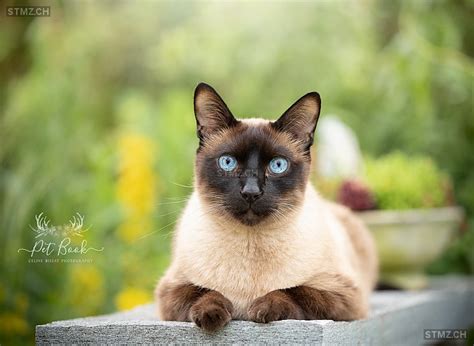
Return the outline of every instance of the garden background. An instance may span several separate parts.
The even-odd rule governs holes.
[[[322,116],[335,113],[356,131],[364,154],[376,157],[398,150],[408,155],[428,155],[453,178],[455,200],[466,209],[467,217],[458,238],[443,256],[430,267],[431,273],[474,272],[474,125],[473,105],[474,7],[473,0],[361,1],[333,1],[298,2],[266,1],[220,2],[45,1],[21,3],[52,6],[50,17],[6,17],[4,7],[15,2],[1,2],[0,47],[0,342],[33,342],[34,326],[54,320],[110,312],[150,301],[155,283],[169,263],[169,245],[174,223],[191,190],[193,162],[197,142],[192,101],[193,90],[197,83],[204,80],[218,89],[236,115],[275,118],[302,94],[316,89],[323,98]],[[35,238],[30,226],[42,211],[53,224],[66,224],[75,213],[83,214],[89,242],[105,249],[90,255],[90,263],[31,263],[19,248],[30,246]]]

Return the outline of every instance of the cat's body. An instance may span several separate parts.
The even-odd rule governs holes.
[[[286,130],[281,130],[267,120],[249,119],[227,126],[206,137],[199,150],[196,165],[196,189],[191,196],[175,231],[172,264],[156,289],[159,317],[166,320],[194,321],[205,330],[212,331],[225,325],[230,318],[266,322],[286,318],[351,320],[366,317],[368,310],[368,297],[376,282],[377,262],[373,241],[364,225],[347,209],[322,199],[308,181],[309,144],[297,140]],[[233,174],[220,174],[213,176],[213,160],[224,153],[234,153],[243,169]],[[288,157],[288,166],[286,172],[274,174],[261,167],[266,157]],[[243,207],[241,201],[233,189],[233,183],[248,203],[249,207]],[[312,105],[309,100],[292,119]],[[243,191],[254,191],[251,199]],[[198,127],[202,122],[198,115]]]
[[[354,293],[359,297],[355,301],[360,307],[354,315],[354,319],[364,317],[368,309],[367,298],[376,280],[376,262],[368,234],[365,229],[346,208],[325,201],[318,196],[311,185],[308,185],[304,204],[301,211],[295,218],[294,223],[276,225],[272,228],[258,230],[228,224],[227,220],[217,220],[209,218],[196,193],[191,196],[175,234],[173,263],[162,282],[163,286],[168,282],[178,284],[192,283],[220,292],[232,302],[234,307],[233,318],[248,320],[247,310],[254,300],[274,290],[304,285],[323,290],[333,289],[342,284],[349,283],[355,287]],[[228,232],[229,227],[233,227],[234,232]]]

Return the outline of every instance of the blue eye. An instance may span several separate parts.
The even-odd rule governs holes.
[[[219,166],[225,171],[231,171],[235,169],[237,165],[237,161],[233,156],[227,155],[222,155],[218,160]]]
[[[288,166],[288,162],[285,158],[279,157],[275,157],[270,161],[269,166],[270,171],[275,174],[279,174],[283,173],[287,170]]]

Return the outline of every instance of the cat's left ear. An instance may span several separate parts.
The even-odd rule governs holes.
[[[320,95],[316,92],[310,92],[299,99],[286,111],[284,113],[279,119],[272,123],[272,126],[277,130],[289,133],[297,140],[303,143],[307,151],[313,143],[314,133],[320,113],[321,105],[321,100]]]
[[[238,123],[225,103],[216,91],[209,85],[204,83],[203,83],[199,83],[195,90],[194,99],[194,108],[197,125],[197,131],[200,141],[200,145],[202,145],[205,139],[212,134],[219,131],[219,130],[231,127]]]

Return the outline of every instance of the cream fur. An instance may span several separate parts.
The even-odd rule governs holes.
[[[292,215],[288,215],[285,222],[264,223],[260,226],[248,227],[228,218],[220,210],[209,210],[196,191],[191,196],[175,232],[172,264],[161,281],[157,289],[168,286],[190,283],[218,291],[230,300],[234,306],[233,319],[247,319],[247,309],[254,299],[264,295],[270,291],[304,285],[317,289],[335,291],[347,289],[347,285],[342,287],[340,277],[345,283],[349,282],[354,290],[353,304],[357,305],[355,318],[365,317],[368,310],[368,296],[376,281],[377,275],[377,261],[373,241],[364,225],[346,208],[327,202],[319,196],[311,184],[307,184],[303,204],[294,210]]]

